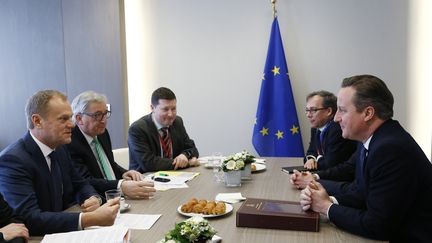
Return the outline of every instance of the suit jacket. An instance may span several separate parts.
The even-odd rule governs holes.
[[[108,190],[117,188],[119,180],[126,171],[126,170],[117,164],[114,159],[111,142],[108,130],[107,130],[102,134],[97,136],[100,143],[108,159],[117,180],[106,180],[103,175],[100,169],[99,164],[92,150],[85,137],[77,125],[72,130],[72,141],[67,147],[79,173],[82,177],[86,178],[102,197],[104,197],[104,192]]]
[[[336,197],[340,205],[332,205],[329,210],[329,218],[337,226],[352,233],[375,239],[388,240],[395,242],[429,242],[432,238],[432,165],[416,142],[400,125],[397,121],[388,120],[375,131],[370,142],[367,158],[363,167],[363,174],[358,160],[356,166],[356,178],[353,184],[351,192]]]
[[[323,154],[322,155],[318,162],[318,170],[323,170],[337,165],[349,159],[351,155],[356,151],[357,142],[350,140],[344,139],[342,136],[342,132],[339,124],[333,121],[330,121],[328,126],[324,131],[322,145]],[[311,128],[311,137],[309,147],[305,156],[312,155],[317,158],[318,154],[317,149],[320,143],[317,133],[319,130],[315,128]],[[306,156],[305,159],[306,162]]]
[[[78,230],[79,213],[55,211],[52,200],[62,200],[63,210],[77,203],[81,204],[89,197],[97,194],[93,187],[84,179],[78,173],[75,169],[65,146],[60,146],[56,148],[57,162],[60,168],[62,179],[62,194],[62,198],[54,199],[52,195],[54,189],[49,168],[42,152],[31,136],[28,131],[24,137],[13,144],[9,145],[0,155],[0,190],[8,203],[15,210],[17,214],[22,216],[25,224],[28,228],[31,235],[43,235],[43,234]]]
[[[316,174],[318,174],[320,178],[320,180],[323,179],[335,181],[339,181],[350,182],[354,181],[355,175],[355,171],[357,159],[359,155],[359,150],[356,150],[351,156],[348,160],[338,164],[335,166],[322,170],[317,171]],[[364,146],[360,143],[358,143],[358,146]]]
[[[129,148],[130,164],[129,168],[142,172],[164,170],[171,170],[175,167],[172,165],[173,159],[163,158],[161,156],[161,149],[159,137],[159,133],[153,121],[150,112],[150,114],[142,117],[131,125],[128,132],[128,144]],[[172,140],[173,158],[174,158],[182,153],[189,154],[189,157],[198,157],[199,155],[198,151],[192,139],[190,139],[183,124],[181,117],[177,116],[173,123],[169,128],[169,132]]]
[[[11,223],[17,223],[21,222],[19,218],[17,218],[13,215],[13,211],[12,209],[7,203],[4,199],[2,195],[0,193],[0,228],[1,228]],[[5,241],[2,234],[0,232],[0,243],[12,242],[16,243],[21,242],[25,243],[25,239],[22,237],[17,237],[10,241]]]

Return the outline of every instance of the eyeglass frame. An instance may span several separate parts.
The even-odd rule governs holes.
[[[106,119],[109,119],[111,115],[111,111],[109,110],[104,111],[106,112],[95,112],[93,113],[81,112],[81,114],[86,115],[91,117],[95,120],[98,121],[102,121],[106,116]]]
[[[313,107],[309,109],[306,108],[305,111],[306,116],[309,112],[312,116],[313,115],[318,111],[327,109],[330,107],[326,107],[316,108]]]

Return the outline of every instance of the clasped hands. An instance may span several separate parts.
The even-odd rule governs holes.
[[[173,163],[172,161],[172,165],[174,165],[174,170],[176,170],[180,168],[184,168],[188,166],[196,166],[200,165],[200,164],[196,157],[192,157],[189,161],[185,154],[181,154],[176,157],[175,156]]]
[[[316,212],[326,215],[330,206],[331,206],[333,202],[331,200],[328,194],[321,184],[315,181],[311,181],[306,187],[306,188],[301,191],[300,198],[300,203],[303,210],[305,211],[310,209]]]

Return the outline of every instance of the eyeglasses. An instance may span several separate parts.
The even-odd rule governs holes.
[[[317,111],[322,110],[328,109],[324,107],[322,108],[315,108],[305,109],[305,114],[311,113],[309,114],[314,115]]]
[[[92,117],[93,119],[97,121],[101,121],[105,118],[108,119],[111,115],[111,111],[106,111],[104,112],[100,112],[90,113],[82,112],[82,114]]]

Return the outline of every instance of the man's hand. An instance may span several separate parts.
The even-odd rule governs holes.
[[[121,189],[124,194],[130,198],[135,199],[148,199],[154,196],[155,190],[153,182],[143,181],[123,181],[121,185]]]
[[[314,177],[312,173],[308,172],[300,172],[294,169],[293,174],[290,175],[290,182],[298,189],[303,189],[307,187],[310,183],[312,181],[314,181]]]
[[[130,170],[123,173],[122,178],[126,180],[141,181],[142,179],[142,174],[135,170]]]
[[[332,204],[333,203],[330,198],[326,191],[320,183],[316,182],[312,182],[303,190],[302,191],[300,197],[300,203],[302,206],[303,210],[312,209],[313,211],[321,213],[326,215],[329,208]]]
[[[200,164],[200,163],[196,157],[192,157],[188,162],[190,166],[199,166]]]
[[[84,202],[81,206],[82,211],[85,212],[90,212],[96,210],[100,205],[100,200],[95,196],[91,196],[91,197],[84,201]]]
[[[317,169],[317,161],[315,159],[311,158],[309,159],[308,159],[304,165],[305,168],[310,169]]]
[[[92,226],[109,226],[113,225],[119,209],[120,198],[114,198],[116,199],[111,199],[107,201],[108,202],[104,204],[100,207],[95,210],[95,211],[83,213],[81,217],[81,225],[83,229]]]
[[[188,166],[189,162],[187,158],[184,154],[182,154],[178,155],[176,158],[175,157],[173,162],[172,165],[174,165],[174,170],[177,170],[179,168],[184,168]]]
[[[29,240],[29,234],[28,229],[24,226],[26,225],[19,223],[21,224],[16,223],[12,223],[0,228],[0,231],[3,235],[3,237],[5,241],[9,241],[13,239],[18,237],[22,237],[26,239],[26,241]]]

